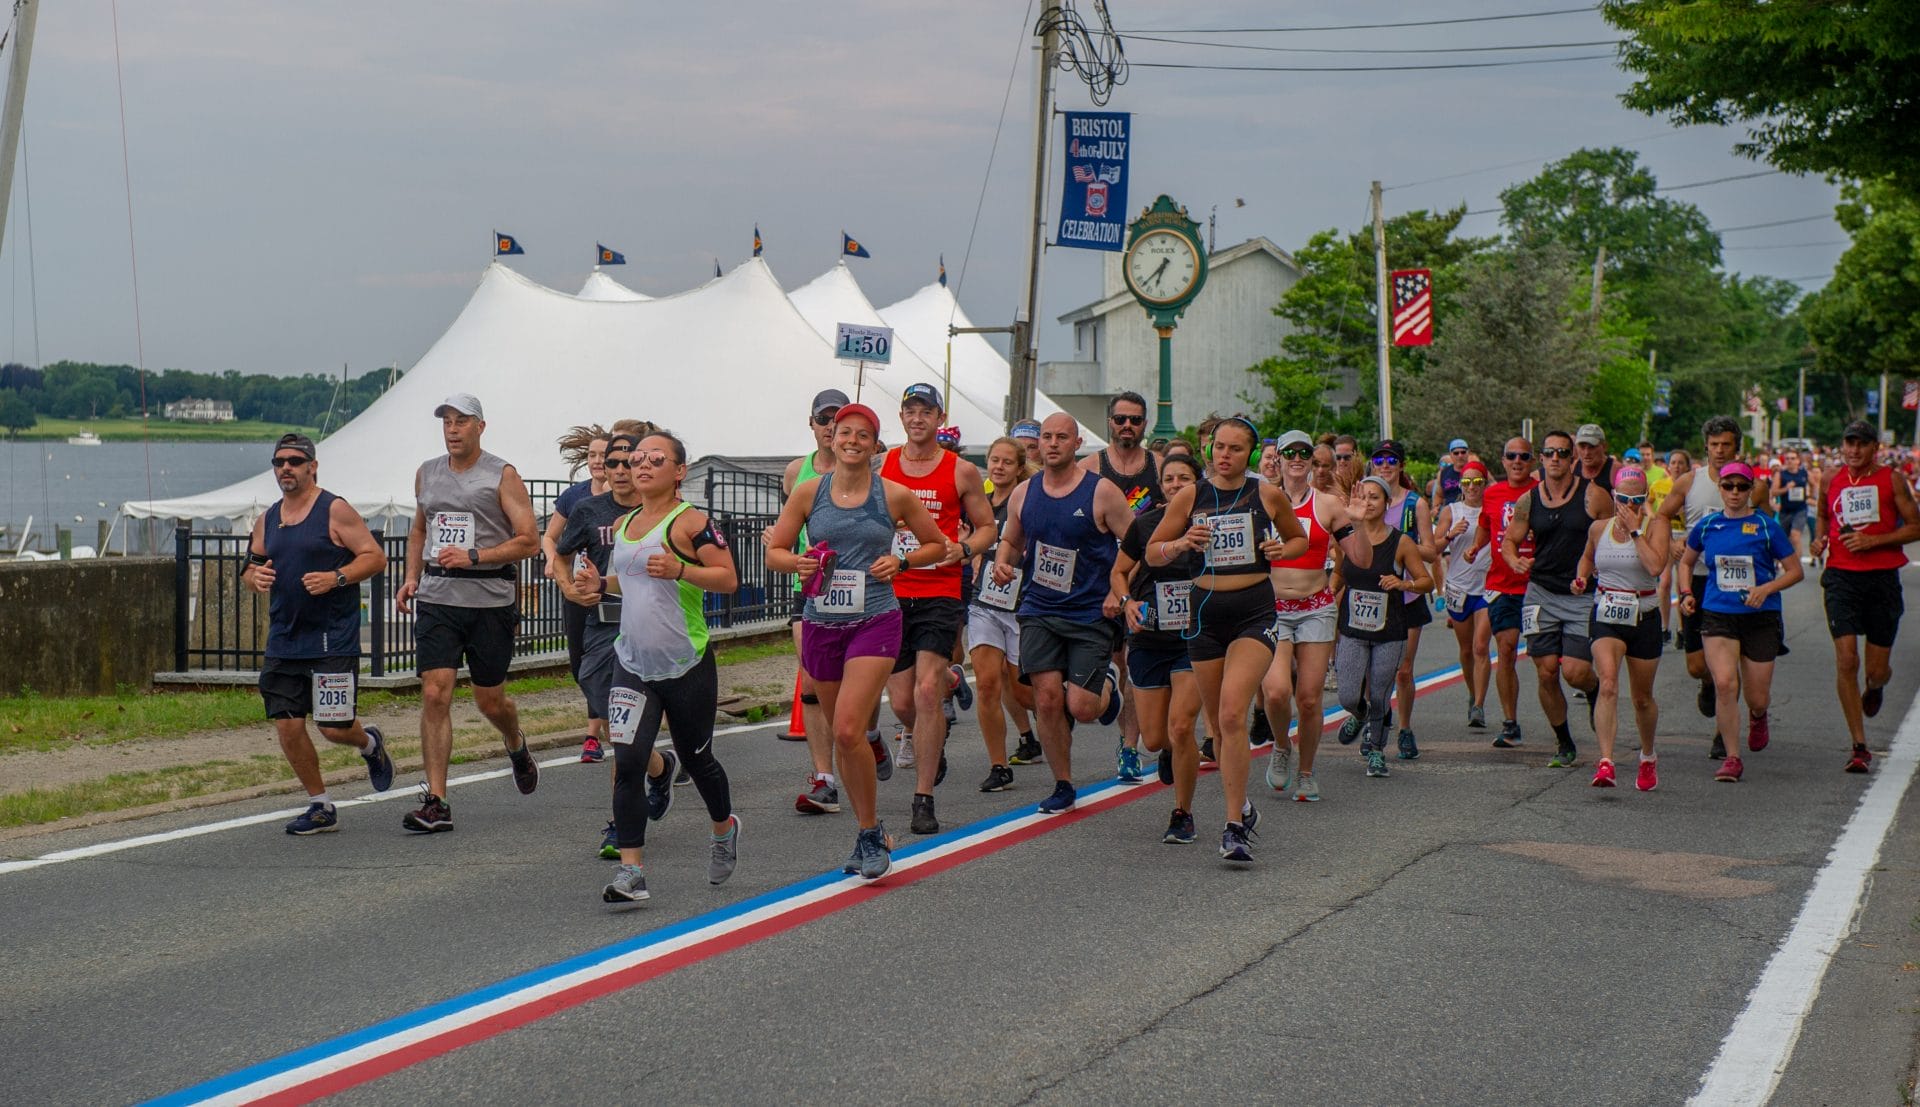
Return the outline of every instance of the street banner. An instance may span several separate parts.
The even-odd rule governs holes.
[[[1430,346],[1433,340],[1433,317],[1431,291],[1432,277],[1430,269],[1394,270],[1391,275],[1392,315],[1392,343],[1396,346]]]
[[[1810,416],[1814,414],[1816,397],[1812,395],[1807,395],[1803,397],[1802,416]]]
[[[1902,406],[1904,410],[1911,411],[1920,410],[1920,381],[1910,380],[1905,383],[1903,393]]]
[[[1871,416],[1878,415],[1880,410],[1880,395],[1878,389],[1865,389],[1865,414]]]
[[[1064,112],[1065,156],[1062,167],[1063,195],[1059,212],[1056,245],[1104,251],[1124,250],[1127,218],[1127,176],[1129,163],[1131,114],[1124,112]]]

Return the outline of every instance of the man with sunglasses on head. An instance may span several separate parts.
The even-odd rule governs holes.
[[[1010,429],[1009,434],[1023,449],[1028,464],[1036,471],[1042,464],[1040,449],[1041,425],[1039,421],[1031,419],[1016,421]]]
[[[243,580],[255,592],[269,595],[269,633],[259,685],[268,718],[272,720],[281,749],[309,797],[309,808],[285,826],[286,834],[306,836],[338,830],[337,819],[306,724],[310,715],[327,741],[357,748],[366,764],[374,791],[383,792],[391,786],[394,768],[377,727],[361,725],[356,715],[360,638],[359,583],[384,569],[386,557],[356,510],[346,501],[318,487],[315,445],[307,436],[289,432],[277,441],[272,456],[273,473],[283,495],[254,525]]]
[[[1153,453],[1142,446],[1148,410],[1147,401],[1138,392],[1124,391],[1111,398],[1107,406],[1109,446],[1080,461],[1080,468],[1095,472],[1120,489],[1136,517],[1169,502],[1160,484],[1158,463]],[[1116,753],[1117,776],[1130,784],[1144,780],[1140,750],[1141,736],[1124,658],[1126,637],[1116,632],[1113,660],[1121,677],[1122,712],[1119,721],[1121,736]]]
[[[1890,655],[1904,607],[1900,570],[1908,561],[1902,546],[1920,539],[1920,509],[1907,479],[1878,462],[1879,436],[1873,425],[1862,420],[1850,423],[1843,432],[1840,455],[1844,465],[1821,482],[1812,550],[1814,557],[1828,556],[1821,582],[1830,633],[1834,641],[1838,694],[1852,748],[1846,772],[1868,772],[1872,756],[1865,743],[1863,717],[1878,715],[1891,674]],[[1865,637],[1865,690],[1859,684],[1861,637]]]
[[[1517,719],[1518,693],[1517,660],[1525,593],[1528,585],[1528,573],[1509,564],[1498,545],[1514,516],[1516,503],[1528,496],[1539,482],[1532,476],[1533,456],[1531,442],[1517,435],[1504,444],[1502,458],[1504,480],[1490,484],[1485,491],[1474,544],[1465,556],[1469,564],[1477,557],[1489,557],[1484,594],[1488,597],[1489,624],[1497,650],[1492,676],[1504,719],[1501,731],[1492,744],[1497,748],[1514,748],[1524,741]],[[1532,558],[1534,549],[1530,534],[1519,543],[1518,552],[1522,558]]]

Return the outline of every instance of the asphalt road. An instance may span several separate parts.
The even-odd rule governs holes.
[[[1551,741],[1522,662],[1523,750],[1497,751],[1464,724],[1464,692],[1443,686],[1420,701],[1423,758],[1368,781],[1354,752],[1327,743],[1318,806],[1265,799],[1255,867],[1226,869],[1206,837],[1222,817],[1215,777],[1201,780],[1198,846],[1159,844],[1171,798],[1150,784],[1082,817],[1041,823],[820,906],[805,920],[739,932],[723,948],[586,1002],[535,1007],[511,1029],[481,1024],[462,1048],[402,1056],[374,1079],[328,1086],[342,1102],[764,1102],[783,1101],[1027,1103],[1272,1100],[1306,1103],[1675,1103],[1693,1095],[1871,779],[1841,773],[1845,752],[1815,584],[1789,594],[1790,645],[1776,680],[1773,747],[1749,758],[1745,783],[1713,784],[1703,720],[1677,653],[1662,664],[1661,789],[1589,789],[1590,769],[1547,770]],[[456,833],[415,838],[397,825],[410,798],[342,809],[343,831],[310,840],[284,836],[277,819],[0,873],[0,1102],[44,1104],[130,1102],[171,1093],[442,1003],[468,1007],[474,991],[765,896],[836,870],[852,844],[851,814],[802,818],[791,809],[805,770],[802,749],[761,729],[718,739],[744,825],[740,871],[722,888],[705,884],[704,818],[690,789],[650,837],[651,902],[620,912],[599,902],[611,865],[594,855],[607,810],[609,767],[550,766],[532,798],[497,777],[455,787]],[[1879,860],[1856,930],[1841,944],[1774,1097],[1777,1103],[1896,1104],[1913,1068],[1920,987],[1920,840],[1910,793]],[[1023,768],[1014,792],[977,794],[985,760],[970,720],[957,731],[939,809],[950,839],[1044,797],[1051,775]],[[9,842],[10,857],[23,859],[274,811],[281,799]],[[1871,743],[1883,751],[1914,704],[1920,632],[1909,626]],[[883,815],[904,844],[911,782],[905,772],[883,787]],[[1109,739],[1081,730],[1083,782],[1110,771]],[[1437,636],[1424,646],[1423,672],[1451,661]],[[1909,609],[1920,608],[1920,573],[1908,573]]]

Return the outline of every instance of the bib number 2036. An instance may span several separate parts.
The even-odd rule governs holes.
[[[313,717],[317,724],[343,724],[351,722],[355,716],[355,673],[312,673],[312,695]]]

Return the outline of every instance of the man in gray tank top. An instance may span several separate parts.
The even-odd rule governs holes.
[[[406,580],[395,599],[401,611],[415,611],[417,670],[422,680],[421,740],[428,791],[420,808],[403,816],[403,827],[423,834],[453,829],[450,808],[445,799],[452,738],[450,711],[458,667],[468,665],[475,704],[504,738],[516,786],[524,795],[535,791],[538,773],[520,728],[516,703],[504,693],[518,619],[516,564],[539,550],[530,496],[514,466],[480,448],[486,424],[479,399],[459,392],[437,407],[447,452],[420,465],[415,478],[416,509],[408,541]]]

